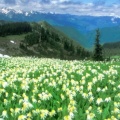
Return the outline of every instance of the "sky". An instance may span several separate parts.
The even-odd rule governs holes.
[[[17,10],[31,11],[31,10],[35,11],[46,12],[65,14],[82,15],[86,15],[103,16],[113,16],[120,17],[120,0],[0,0],[0,8],[6,7],[9,8]]]

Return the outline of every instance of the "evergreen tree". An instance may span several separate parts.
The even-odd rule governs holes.
[[[100,43],[100,32],[98,28],[96,31],[96,33],[95,46],[93,58],[93,60],[98,61],[102,61],[103,60],[102,47]]]

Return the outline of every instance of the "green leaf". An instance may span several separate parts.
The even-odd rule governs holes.
[[[108,117],[110,113],[109,112],[109,106],[107,107],[103,110],[102,117],[103,120],[107,118]]]

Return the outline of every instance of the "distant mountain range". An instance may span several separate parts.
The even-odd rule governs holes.
[[[120,18],[118,18],[110,16],[98,16],[100,17],[94,16],[79,16],[67,14],[63,14],[47,13],[43,13],[35,11],[32,11],[28,12],[19,10],[17,11],[12,9],[2,8],[0,11],[0,18],[1,20],[14,21],[30,21],[28,22],[34,21],[36,22],[44,20],[48,22],[50,24],[54,26],[66,34],[73,39],[77,41],[82,45],[87,48],[92,48],[94,43],[95,37],[95,31],[98,27],[100,29],[101,35],[101,43],[103,44],[107,42],[116,42],[120,40]]]

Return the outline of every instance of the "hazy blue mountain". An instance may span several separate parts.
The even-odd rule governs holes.
[[[100,31],[101,35],[100,40],[101,44],[107,43],[110,42],[115,42],[120,41],[120,26],[117,26],[113,27],[109,27],[101,28]],[[96,34],[96,31],[94,30],[92,31],[91,31],[84,36],[88,37],[86,38],[88,42],[87,47],[92,47],[93,46]]]
[[[4,9],[0,10],[0,18],[1,20],[16,21],[34,21],[36,22],[45,20],[46,21],[50,24],[57,27],[58,28],[70,37],[75,40],[82,44],[83,46],[87,48],[91,48],[93,45],[95,37],[95,30],[98,28],[100,28],[101,34],[101,41],[102,43],[116,41],[120,40],[120,22],[120,18],[118,18],[110,16],[98,16],[100,17],[94,16],[81,16],[66,14],[62,14],[46,13],[42,13],[34,11],[27,12],[25,11],[17,11],[10,9],[2,10]]]
[[[87,40],[85,36],[79,31],[73,27],[65,26],[55,26],[55,28],[56,28],[66,34],[66,35],[74,40],[75,40],[81,44],[83,46],[87,46]]]

